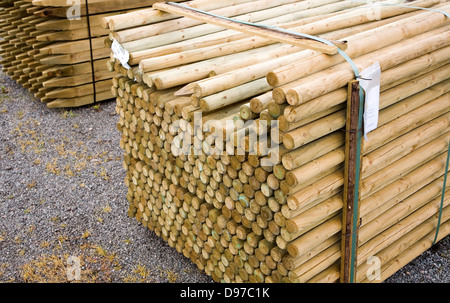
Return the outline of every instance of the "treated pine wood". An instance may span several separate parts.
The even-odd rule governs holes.
[[[413,151],[417,148],[425,144],[434,139],[441,133],[447,129],[449,121],[448,121],[447,115],[441,118],[431,121],[416,129],[400,137],[386,145],[365,156],[362,163],[362,170],[364,177],[369,176],[397,160]]]
[[[239,86],[215,95],[213,95],[200,99],[199,104],[203,111],[208,112],[229,105],[247,98],[247,97],[267,91],[271,88],[270,87],[265,79],[262,79]]]
[[[248,36],[247,35],[238,33],[234,35],[230,35],[227,31],[226,33],[220,32],[215,34],[211,34],[177,42],[148,49],[139,50],[139,51],[130,52],[130,57],[129,64],[137,64],[144,59],[150,58],[153,56],[162,56],[175,53],[182,51],[186,51],[194,49],[198,47],[207,47],[219,43],[225,43],[234,41],[242,39]],[[116,34],[113,38],[120,42],[121,39]]]
[[[394,66],[420,56],[424,54],[438,49],[447,45],[448,39],[443,37],[449,34],[444,32],[441,36],[433,36],[427,40],[422,38],[420,35],[409,40],[413,41],[416,39],[420,39],[421,43],[421,47],[415,48],[408,47],[409,44],[404,41],[397,44],[361,57],[355,61],[357,65],[364,60],[367,64],[359,65],[358,68],[362,70],[371,65],[375,61],[370,59],[373,55],[381,54],[377,57],[377,61],[382,65],[382,71]],[[308,81],[309,87],[303,90],[302,86],[297,86],[294,88],[289,90],[286,96],[289,104],[294,105],[307,102],[319,96],[314,93],[313,81]],[[330,84],[328,92],[334,88],[336,89],[342,87],[337,82],[341,81],[350,81],[354,75],[351,70],[347,70],[349,77],[345,78],[342,78],[344,71],[339,76],[339,80],[332,85],[332,82],[337,79],[332,77],[333,70],[343,68],[339,65],[336,67],[323,71],[322,73],[327,73],[326,81],[325,78],[320,78],[321,72],[313,76],[322,85]]]
[[[153,10],[153,15],[172,16],[173,18],[160,22],[137,28],[133,28],[113,34],[111,36],[121,43],[133,41],[157,35],[184,29],[195,26],[201,25],[204,22],[188,18],[179,18],[171,14],[165,13],[161,13],[161,11]],[[210,13],[212,13],[228,17],[245,14],[271,8],[291,2],[290,0],[274,1],[261,0],[259,1],[244,1],[234,1],[235,5],[229,1],[226,3],[221,2],[205,3],[202,5],[202,9],[210,10]],[[152,20],[156,20],[158,18],[151,18]],[[192,6],[193,2],[188,5]]]
[[[344,148],[339,148],[325,155],[320,157],[313,161],[287,173],[286,178],[287,183],[291,186],[295,186],[306,182],[310,179],[316,177],[314,176],[320,175],[324,172],[337,165],[344,162],[345,158],[345,152]]]
[[[396,102],[400,101],[404,98],[420,91],[430,85],[441,82],[442,80],[446,78],[446,70],[448,67],[439,68],[419,77],[406,82],[401,85],[392,88],[386,91],[383,91],[381,95],[381,108],[384,108]],[[317,111],[317,108],[321,108],[323,107],[327,108],[340,103],[345,99],[345,89],[340,89],[336,91],[325,95],[303,105],[296,107],[287,106],[284,115],[288,121],[300,121]],[[385,75],[390,73],[388,70]],[[416,86],[416,84],[421,83]]]
[[[139,10],[131,14],[127,14],[126,16],[115,16],[106,18],[102,21],[103,27],[111,30],[112,31],[117,31],[128,28],[137,27],[137,26],[141,27],[144,25],[178,18],[178,16],[165,13],[161,14],[161,12],[153,8]],[[230,6],[242,3],[250,2],[250,0],[242,0],[228,1],[225,3],[211,3],[210,1],[200,0],[196,0],[192,1],[187,1],[183,4],[192,7],[199,8],[207,10],[215,9],[226,6]]]
[[[416,192],[421,188],[433,181],[442,176],[443,172],[438,166],[445,162],[444,157],[439,156],[427,163],[429,166],[422,165],[398,180],[390,184],[378,192],[362,200],[361,210],[368,222],[375,217],[378,216],[377,209],[382,209],[386,204],[388,208],[394,204]],[[414,178],[420,175],[424,178],[419,182],[414,182]],[[385,194],[389,196],[381,196]]]
[[[334,93],[334,100],[329,100],[324,93],[309,103],[290,108],[292,114],[287,121],[288,106],[284,105],[252,111],[250,98],[241,98],[204,115],[204,122],[219,118],[218,128],[225,132],[224,119],[235,119],[230,136],[223,136],[223,142],[217,142],[218,136],[210,129],[205,133],[192,129],[194,114],[203,111],[198,105],[198,97],[191,99],[190,95],[195,93],[193,83],[220,71],[213,64],[231,75],[243,67],[234,63],[225,68],[219,59],[205,60],[184,69],[185,73],[196,71],[199,75],[180,76],[181,68],[171,68],[157,74],[175,78],[177,72],[184,83],[170,81],[158,86],[149,87],[126,74],[114,80],[113,87],[118,96],[116,105],[122,121],[117,124],[122,133],[121,145],[126,153],[124,160],[129,188],[130,214],[162,237],[216,281],[235,282],[251,282],[274,281],[293,282],[338,281],[340,277],[339,262],[341,247],[344,172],[341,152],[345,144],[345,109],[346,93]],[[448,112],[445,107],[448,76],[446,59],[433,51],[428,65],[425,58],[410,58],[402,64],[385,70],[381,97],[380,128],[369,135],[371,140],[364,142],[363,174],[364,196],[361,201],[361,212],[363,237],[357,251],[363,252],[358,269],[364,270],[364,260],[369,254],[381,251],[424,222],[437,211],[435,201],[443,172],[439,170],[446,152],[442,148],[448,133]],[[258,121],[278,120],[295,142],[275,139],[274,132],[263,131],[257,124],[248,129],[262,136],[274,149],[273,142],[284,142],[279,151],[269,150],[275,157],[275,167],[262,167],[263,154],[205,155],[212,147],[225,146],[234,152],[240,151],[233,143],[244,143],[244,149],[262,151],[262,145],[249,146],[249,134],[238,141],[230,141],[243,124],[239,124],[241,108],[245,119],[250,110]],[[203,140],[213,146],[204,144],[197,155],[172,154],[171,141],[187,140],[191,136],[197,144]],[[171,180],[173,186],[185,189],[184,200],[181,204],[175,201],[174,190],[164,180]],[[168,102],[152,102],[150,95],[157,91],[160,96],[170,96]],[[229,60],[248,59],[263,53],[249,52],[244,56],[226,56]],[[181,97],[165,89],[187,84]],[[237,86],[231,83],[210,90],[216,94]],[[423,207],[420,218],[408,216]],[[242,76],[240,84],[255,81]],[[314,172],[304,167],[322,167]],[[189,121],[177,120],[184,114]],[[268,93],[266,103],[273,103]],[[218,70],[207,74],[208,68]],[[178,121],[180,128],[172,125]],[[369,165],[376,160],[376,167]],[[409,206],[400,207],[403,202]]]
[[[243,39],[233,42],[229,42],[221,44],[216,44],[212,46],[204,47],[173,54],[166,55],[154,58],[146,59],[140,61],[140,69],[145,70],[154,70],[166,68],[196,62],[229,54],[231,54],[268,45],[267,41],[264,39]]]
[[[216,74],[223,73],[245,66],[262,62],[271,59],[275,56],[280,56],[290,54],[299,50],[297,48],[289,45],[285,45],[281,47],[274,47],[273,45],[262,48],[229,55],[221,57],[215,58],[200,62],[186,65],[175,69],[155,74],[153,83],[158,89],[162,89],[185,84],[203,79],[209,76],[211,70],[214,70]],[[258,54],[258,56],[251,56],[254,54]],[[196,72],[192,73],[192,68]],[[245,61],[241,59],[245,57]]]
[[[426,114],[438,116],[447,112],[443,104],[447,101],[450,95],[446,94],[422,106],[417,109],[412,111],[406,115],[402,116],[376,130],[381,134],[378,136],[374,137],[374,141],[376,137],[377,142],[373,142],[366,141],[364,144],[364,154],[375,149],[375,146],[379,146],[383,145],[381,142],[387,143],[390,138],[398,136],[404,134],[413,129],[414,125],[413,123],[419,124],[425,122],[431,121],[432,119],[428,120],[427,117],[431,117]],[[391,134],[382,135],[381,131],[389,127],[392,127]],[[383,140],[385,141],[378,141],[378,139]],[[421,111],[422,115],[419,115]]]
[[[339,111],[338,113],[332,114],[327,117],[292,131],[284,134],[283,137],[283,143],[285,147],[291,150],[300,147],[321,137],[326,134],[337,130],[345,126],[345,111]]]
[[[84,15],[81,20],[76,21],[67,19],[60,19],[56,16],[42,18],[39,14],[39,7],[30,5],[20,7],[20,13],[21,19],[11,20],[11,29],[17,28],[14,33],[22,43],[14,45],[23,52],[16,58],[29,65],[29,69],[17,63],[26,74],[21,75],[18,69],[12,72],[13,76],[45,103],[50,103],[57,98],[59,103],[64,103],[63,96],[72,96],[65,103],[80,103],[72,97],[87,97],[87,92],[93,93],[93,86],[88,84],[93,81],[88,75],[77,76],[81,74],[87,74],[91,72],[91,64],[77,64],[73,66],[64,66],[60,64],[86,61],[90,60],[88,50],[80,55],[76,54],[80,42],[55,44],[57,40],[64,40],[87,38],[87,19]],[[65,44],[68,51],[74,45],[78,46],[69,56],[47,58],[45,54],[53,47],[60,50],[59,52],[66,52],[60,47]],[[97,26],[102,17],[118,13],[109,12],[103,15],[89,16],[91,23],[91,32],[93,36],[100,34],[106,35],[104,31],[99,32]],[[104,61],[98,61],[94,63],[94,68],[97,73],[96,80],[110,80],[111,76],[104,73]],[[56,75],[73,77],[65,79],[59,86],[58,81],[48,81]],[[42,65],[38,65],[37,59],[50,65],[57,63],[60,66],[47,69]],[[97,92],[103,96],[98,100],[106,100],[103,95],[106,86],[103,81]],[[69,88],[65,85],[81,85],[86,83],[85,90],[78,88]],[[49,82],[45,85],[55,86],[56,90],[50,89],[43,89],[42,82]],[[31,37],[48,40],[48,42],[37,42],[36,38]],[[101,51],[96,50],[94,56],[98,58]],[[42,54],[37,54],[40,49],[44,49]],[[12,55],[16,56],[16,50]],[[78,79],[73,83],[74,78]],[[32,47],[36,50],[31,51]],[[54,91],[53,95],[49,96]]]
[[[440,199],[434,199],[432,203],[428,203],[428,204],[421,208],[413,215],[408,216],[404,221],[404,226],[401,227],[397,225],[393,226],[381,233],[383,236],[379,236],[375,237],[362,246],[361,247],[361,254],[357,257],[359,258],[358,263],[360,267],[368,258],[370,253],[375,254],[391,244],[415,228],[422,225],[422,223],[435,215],[438,211],[437,205],[441,204],[440,203]],[[448,199],[444,201],[444,207],[448,205]],[[438,221],[433,218],[434,224]]]
[[[420,190],[411,197],[405,200],[405,206],[407,205],[415,210],[420,209],[425,206],[430,204],[429,202],[434,200],[433,205],[439,205],[440,199],[440,194],[442,191],[443,178],[441,178],[432,183],[432,185],[426,187]],[[361,231],[364,236],[361,242],[363,243],[369,240],[365,237],[368,237],[367,232],[372,232],[371,229],[374,225],[378,224],[382,228],[380,232],[385,230],[390,227],[393,226],[392,221],[388,220],[381,224],[374,221],[364,227]],[[389,215],[393,216],[392,220],[395,220],[395,218],[407,218],[409,213],[405,213],[402,209],[403,205],[399,205],[392,208],[388,211],[383,214],[382,218],[387,218],[388,214]],[[420,210],[415,216],[416,218],[421,214]],[[394,214],[395,211],[399,211],[399,213]]]
[[[443,138],[439,138],[425,145],[398,161],[394,164],[368,177],[362,182],[361,187],[361,193],[362,197],[367,196],[370,192],[374,192],[385,186],[384,181],[391,180],[398,178],[399,172],[395,169],[403,166],[400,170],[401,173],[409,172],[416,168],[417,168],[417,162],[412,161],[411,160],[413,156],[418,156],[422,152],[429,152],[426,156],[422,155],[418,159],[422,161],[426,161],[440,153],[445,149],[445,137]],[[405,165],[407,160],[411,161],[410,162]],[[381,176],[382,173],[385,176]]]
[[[43,16],[48,16],[67,17],[67,8],[73,5],[64,0],[59,0],[55,1],[51,0],[34,0],[31,4],[38,6],[50,6],[49,8],[45,8],[36,12],[36,14]],[[123,10],[142,7],[147,7],[152,4],[161,0],[154,0],[150,1],[138,0],[132,3],[122,0],[114,0],[114,6],[113,10]],[[101,13],[111,11],[111,7],[105,5],[105,0],[89,0],[89,12],[92,14],[97,13]],[[82,3],[80,9],[82,15],[86,15],[86,5]],[[175,0],[176,3],[179,0]]]
[[[329,54],[333,54],[337,53],[337,46],[326,46],[321,43],[307,39],[292,38],[290,35],[274,30],[267,30],[248,25],[241,24],[231,21],[203,14],[189,9],[190,8],[179,7],[167,4],[158,4],[153,7],[157,9],[179,15],[186,16],[220,26],[258,36],[302,47],[310,48],[316,50]],[[345,43],[335,43],[341,48],[345,48]]]
[[[309,131],[309,127],[308,126],[304,126],[297,129],[293,131],[286,133],[283,138],[283,141],[286,147],[291,148],[295,148],[300,146],[305,143],[300,143],[303,142],[308,142],[309,140],[307,136],[303,137],[305,138],[300,138],[296,137],[298,134],[304,131]],[[336,113],[328,117],[336,117],[331,121],[335,123],[340,123],[333,127],[330,124],[332,123],[328,123],[328,127],[329,131],[333,131],[341,127],[344,125],[342,121],[337,119],[337,118],[340,114],[339,113]],[[320,125],[319,119],[317,122],[314,122],[318,125]],[[315,130],[318,131],[321,129],[316,127]],[[299,138],[296,140],[299,142],[294,142],[295,138]],[[325,121],[327,120],[322,120]]]
[[[229,75],[228,79],[220,79],[226,75],[222,75],[217,78],[216,86],[224,85],[224,83],[228,83],[232,80],[238,83],[242,83],[244,81],[238,79],[248,79],[262,77],[266,75],[268,71],[269,71],[277,66],[281,66],[291,62],[297,61],[310,55],[310,53],[307,52],[296,54],[269,61],[259,65],[237,71],[234,73]],[[199,97],[205,96],[213,93],[219,91],[219,88],[211,88],[207,92],[205,87],[202,88],[196,85],[194,88],[195,90],[195,94]],[[251,39],[246,39],[235,42],[236,46],[231,47],[232,51],[237,51],[237,46],[244,47],[244,41],[252,42],[252,46],[255,42],[255,38]],[[306,29],[297,28],[298,31],[313,34],[319,32],[312,23]],[[180,59],[176,56],[181,56],[185,59],[187,59],[190,53],[186,52],[187,53],[174,54],[173,56],[176,60],[176,64],[181,64]],[[214,55],[210,49],[214,50],[214,48],[209,48],[201,51],[202,53],[207,53],[209,57]],[[220,48],[220,52],[224,52],[225,48],[217,44],[216,48]],[[142,64],[147,64],[151,61],[144,60]],[[261,43],[264,43],[264,39],[260,39]],[[234,44],[230,42],[228,46],[232,46]],[[210,79],[206,82],[210,85]],[[152,59],[156,62],[156,59]],[[328,30],[330,30],[328,25]],[[249,75],[248,73],[253,73]],[[231,83],[227,85],[232,85]],[[166,58],[164,57],[160,59]]]
[[[345,51],[351,58],[355,58],[367,53],[391,44],[399,39],[398,37],[406,38],[411,36],[417,34],[417,31],[427,31],[422,25],[415,28],[411,26],[411,22],[415,22],[422,19],[421,15],[408,18],[403,18],[396,22],[391,23],[345,38],[349,44],[349,48]],[[293,81],[300,78],[304,75],[311,73],[320,69],[320,65],[327,66],[331,66],[336,64],[345,60],[342,56],[338,55],[332,57],[326,56],[316,55],[315,59],[309,60],[306,64],[302,64],[302,71],[298,73],[299,63],[295,63],[274,71],[268,75],[268,81],[273,86],[279,86]],[[410,9],[397,7],[385,7],[380,9],[380,18],[385,19],[384,14],[389,13],[389,16],[403,13]],[[347,21],[346,15],[337,17],[339,22],[355,22],[354,16],[349,16]],[[423,4],[425,8],[432,5],[436,1],[426,1],[419,3],[415,3],[415,6],[419,7]],[[391,34],[387,37],[381,33],[388,32]],[[320,22],[319,25],[327,25]],[[295,70],[297,70],[297,74],[295,76]]]
[[[85,29],[81,29],[66,31],[46,33],[36,36],[36,41],[69,41],[74,40],[85,39],[89,38],[89,32],[87,28],[83,28]],[[90,28],[92,37],[98,37],[103,36],[108,34],[107,30],[102,29],[100,26]]]
[[[205,24],[196,26],[173,32],[158,35],[154,37],[150,37],[123,44],[125,48],[131,52],[141,50],[147,47],[152,47],[165,45],[208,34],[220,32],[226,30],[224,28],[209,24]],[[280,19],[286,10],[296,11],[302,14],[302,18],[307,16],[303,14],[303,11],[311,7],[319,6],[323,3],[336,2],[335,0],[323,0],[312,3],[292,3],[292,0],[285,0],[283,1],[274,1],[268,2],[269,6],[284,3],[291,3],[293,4],[284,5],[262,10],[248,14],[241,15],[235,18],[242,20],[253,22],[265,21],[266,22],[273,23],[269,21],[272,18],[277,18],[277,22],[284,22]],[[292,20],[289,17],[288,20]]]
[[[49,80],[42,83],[44,87],[56,87],[71,86],[75,86],[87,83],[92,82],[92,74],[84,74],[84,75],[64,77],[58,78],[53,78]],[[106,71],[95,71],[95,81],[99,81],[107,79],[111,79],[117,73]]]
[[[50,101],[52,102],[47,103],[47,107],[52,108],[63,108],[78,107],[94,103],[94,99],[93,96],[83,96],[85,97],[80,97],[64,99],[57,99]],[[106,90],[108,91],[98,93],[96,99],[97,97],[97,101],[102,101],[107,100],[111,98],[111,94],[110,90]]]
[[[84,95],[93,94],[93,84],[87,84],[83,85],[69,88],[60,88],[50,91],[45,94],[45,99],[60,98],[68,98],[79,97]],[[98,92],[110,90],[110,79],[96,83],[96,91]]]

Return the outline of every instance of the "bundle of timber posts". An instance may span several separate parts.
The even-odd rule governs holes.
[[[378,61],[382,70],[379,127],[362,140],[360,178],[351,180],[357,171],[350,169],[357,159],[351,148],[360,129],[347,122],[355,99],[348,91],[355,83],[352,68],[340,54],[329,55],[313,50],[318,45],[302,40],[294,46],[275,42],[278,38],[271,32],[271,40],[264,40],[261,28],[257,33],[233,31],[210,25],[208,16],[196,16],[198,20],[159,11],[172,11],[171,4],[157,4],[151,9],[104,19],[103,26],[112,30],[110,35],[128,51],[130,70],[112,55],[108,67],[122,74],[113,78],[112,92],[117,98],[118,128],[122,135],[120,144],[125,152],[124,161],[130,206],[129,215],[148,227],[217,281],[228,282],[378,282],[386,279],[432,245],[450,233],[448,185],[444,183],[446,161],[450,136],[450,93],[449,20],[442,12],[391,6],[380,7],[380,20],[371,20],[363,12],[368,9],[358,2],[324,0],[306,4],[302,1],[226,1],[210,6],[199,0],[184,3],[199,9],[245,21],[276,25],[335,41],[346,40],[346,52],[361,71]],[[410,6],[429,8],[449,13],[450,7],[437,1],[413,1]],[[197,118],[203,122],[216,121],[204,131],[195,127]],[[355,199],[349,199],[353,183],[360,186]],[[375,258],[381,266],[373,276],[371,263]],[[345,253],[349,247],[346,243],[356,243],[353,254]],[[265,139],[253,145],[251,139],[256,134]],[[214,148],[227,150],[225,154],[211,152]],[[356,213],[348,202],[357,201]],[[437,234],[439,216],[441,225]]]
[[[2,39],[0,49],[1,64],[5,73],[29,90],[35,96],[51,108],[62,107],[76,107],[114,99],[109,90],[112,77],[117,73],[108,71],[106,64],[109,50],[103,43],[104,39],[108,34],[108,30],[103,29],[100,24],[102,18],[128,12],[132,9],[136,9],[150,6],[157,1],[140,0],[136,1],[112,0],[81,0],[78,7],[75,1],[45,0],[25,0],[21,1],[1,0],[0,5],[3,9],[0,12],[0,35]]]

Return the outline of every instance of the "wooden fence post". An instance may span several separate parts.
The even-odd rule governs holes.
[[[345,160],[344,198],[342,233],[341,274],[341,283],[353,283],[356,276],[356,260],[358,244],[359,214],[359,207],[360,195],[359,186],[361,179],[361,161],[362,155],[361,151],[362,129],[362,117],[361,113],[363,109],[361,105],[360,90],[359,81],[355,80],[349,83],[348,90],[347,122],[346,133]]]

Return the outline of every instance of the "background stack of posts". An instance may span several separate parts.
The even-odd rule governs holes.
[[[109,31],[102,28],[101,23],[102,18],[121,14],[137,8],[141,8],[150,6],[157,1],[139,0],[135,1],[113,0],[89,0],[86,8],[86,0],[77,1],[82,4],[77,6],[76,1],[56,0],[13,1],[9,0],[1,0],[0,5],[0,48],[1,63],[4,72],[26,88],[49,107],[75,107],[113,99],[110,90],[111,79],[116,73],[108,71],[106,66],[110,50],[104,44],[104,38],[108,35]]]

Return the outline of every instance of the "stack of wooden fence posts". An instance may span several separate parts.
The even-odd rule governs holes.
[[[2,38],[0,49],[1,64],[4,72],[26,88],[49,107],[75,107],[113,99],[110,90],[111,78],[118,74],[108,71],[106,66],[110,50],[104,45],[104,38],[108,35],[109,31],[102,28],[100,23],[102,18],[127,12],[131,9],[147,7],[156,2],[144,0],[134,1],[114,0],[88,1],[88,17],[85,2],[80,0],[81,5],[77,8],[75,1],[43,0],[25,0],[21,1],[3,0],[0,3],[0,38]],[[91,64],[91,51],[94,62]]]
[[[129,70],[112,54],[107,66],[123,75],[113,78],[112,92],[117,98],[118,128],[122,135],[119,143],[125,152],[123,165],[127,172],[129,213],[187,257],[217,282],[336,282],[340,280],[343,196],[348,92],[347,86],[355,77],[351,65],[339,54],[331,55],[202,22],[201,18],[180,17],[177,12],[181,9],[169,4],[155,4],[153,8],[103,19],[103,27],[112,31],[107,45],[118,42],[127,51]],[[363,142],[360,193],[360,225],[358,231],[357,282],[382,282],[433,245],[440,214],[441,224],[437,240],[450,234],[450,195],[441,202],[450,134],[450,21],[441,11],[450,13],[450,5],[429,0],[409,2],[411,6],[436,9],[423,10],[394,6],[380,6],[376,11],[360,2],[324,0],[314,1],[276,0],[207,1],[193,0],[182,4],[218,15],[249,22],[273,25],[335,41],[346,41],[344,49],[361,71],[378,61],[382,69],[379,125]],[[380,261],[379,277],[373,275],[373,257]],[[195,128],[199,120],[208,125],[208,129]]]

